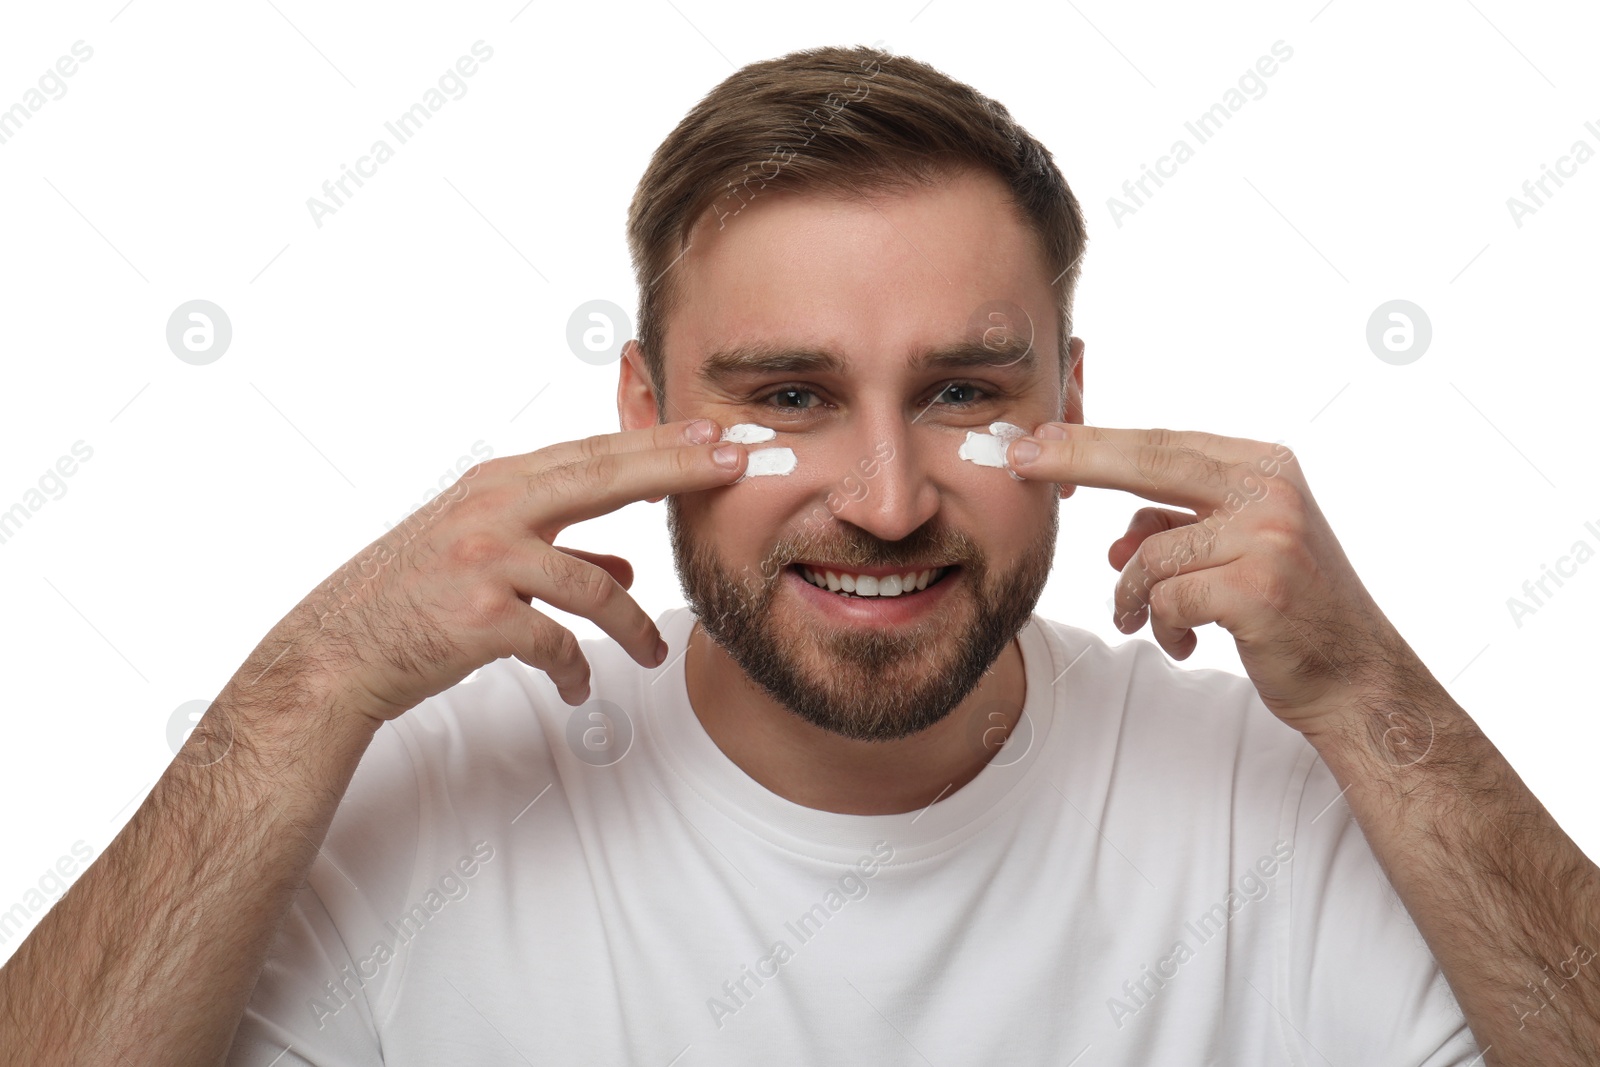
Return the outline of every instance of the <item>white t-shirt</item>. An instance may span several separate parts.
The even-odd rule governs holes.
[[[802,807],[767,790],[721,753],[688,705],[681,655],[645,671],[611,641],[584,643],[594,672],[591,702],[568,708],[543,674],[507,657],[382,727],[364,757],[262,974],[238,1033],[230,1064],[337,1067],[506,1064],[769,1065],[1161,1064],[1468,1065],[1479,1052],[1450,990],[1311,745],[1264,708],[1249,680],[1219,671],[1178,669],[1148,640],[1111,646],[1087,631],[1035,617],[1020,635],[1027,684],[1023,723],[975,779],[920,812],[863,817]],[[679,607],[658,623],[672,650],[683,651],[694,617]]]

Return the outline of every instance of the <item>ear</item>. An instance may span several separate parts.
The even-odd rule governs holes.
[[[1083,371],[1084,341],[1074,336],[1069,339],[1068,372],[1060,421],[1070,423],[1083,424]],[[1062,485],[1060,492],[1061,500],[1069,497],[1076,491],[1077,485]]]
[[[644,362],[643,350],[637,339],[631,339],[624,344],[620,363],[617,402],[620,426],[624,430],[641,429],[656,425],[659,420],[655,389]]]

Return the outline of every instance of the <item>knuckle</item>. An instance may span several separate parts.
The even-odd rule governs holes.
[[[570,682],[580,681],[587,676],[586,664],[583,659],[578,641],[571,631],[551,622],[539,631],[534,640],[534,659],[548,674],[557,675]]]
[[[582,467],[582,473],[586,486],[597,488],[610,485],[617,478],[620,459],[614,454],[607,454],[596,457]]]
[[[1136,554],[1140,568],[1146,574],[1152,576],[1157,580],[1175,573],[1177,569],[1176,562],[1171,543],[1163,537],[1151,537],[1142,542]]]
[[[563,628],[558,636],[555,648],[555,653],[558,661],[573,667],[579,667],[583,662],[583,658],[578,640],[571,631]]]
[[[1137,469],[1147,473],[1158,481],[1165,481],[1176,472],[1177,455],[1172,451],[1158,443],[1154,445],[1142,445],[1134,451],[1130,458]],[[1162,434],[1168,431],[1157,431]]]
[[[564,501],[573,497],[581,488],[579,462],[569,460],[526,474],[524,492],[526,498],[550,501]]]
[[[466,604],[475,619],[493,622],[499,619],[505,612],[508,606],[506,594],[498,583],[486,581],[472,583],[466,592]]]
[[[1075,469],[1087,466],[1092,457],[1085,442],[1075,439],[1066,440],[1049,442],[1055,446],[1062,465],[1070,469]]]
[[[1304,514],[1294,507],[1281,508],[1269,519],[1263,523],[1258,532],[1258,537],[1274,552],[1282,553],[1291,551],[1299,547],[1303,542],[1306,532],[1307,523]]]
[[[543,554],[540,563],[543,574],[552,587],[564,594],[561,599],[569,603],[578,602],[594,607],[605,607],[619,588],[602,569],[556,550]]]
[[[574,558],[558,550],[540,553],[540,567],[544,576],[552,586],[563,590],[576,581],[576,570],[579,563]]]
[[[1276,523],[1263,527],[1257,533],[1257,538],[1264,548],[1271,554],[1275,556],[1280,556],[1292,550],[1298,541],[1283,523]]]
[[[530,491],[542,490],[565,497],[601,486],[607,483],[614,474],[616,461],[613,455],[598,455],[592,457],[576,458],[558,463],[530,476]]]
[[[1207,600],[1206,588],[1200,583],[1195,581],[1179,581],[1171,583],[1169,598],[1176,615],[1183,619],[1193,619],[1204,611]]]
[[[1190,538],[1191,549],[1199,558],[1208,558],[1215,552],[1220,536],[1220,530],[1209,521],[1204,520],[1192,524]]]
[[[1212,488],[1219,487],[1227,483],[1232,465],[1216,457],[1193,447],[1183,446],[1177,450],[1179,454],[1187,458],[1192,464],[1202,484]]]
[[[1153,569],[1155,564],[1159,563],[1160,551],[1157,542],[1159,538],[1152,536],[1144,539],[1136,549],[1133,558],[1138,568],[1148,571]]]
[[[576,578],[582,585],[583,596],[597,609],[607,609],[614,601],[621,588],[601,569],[587,565]]]
[[[539,624],[534,627],[530,635],[528,660],[541,669],[549,671],[555,670],[559,665],[558,649],[561,643],[561,636],[566,630],[550,620],[542,618]]]
[[[1183,567],[1193,562],[1202,555],[1202,545],[1192,530],[1186,530],[1182,535],[1173,538],[1165,557],[1168,562],[1167,576],[1178,572]]]

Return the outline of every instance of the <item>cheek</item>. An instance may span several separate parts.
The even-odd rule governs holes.
[[[941,442],[926,467],[930,476],[938,479],[941,487],[941,509],[950,523],[972,535],[998,565],[1015,558],[1046,535],[1060,501],[1053,483],[1015,480],[1006,469],[983,466],[958,458],[957,451],[964,434],[948,442]]]
[[[801,448],[795,448],[798,460],[796,470],[788,475],[749,476],[733,485],[688,495],[681,508],[695,535],[714,545],[725,565],[734,568],[759,566],[780,538],[805,528],[820,529],[823,522],[833,517],[823,503],[826,493],[821,466],[814,458],[809,462]]]
[[[995,480],[1007,483],[996,488],[991,485],[965,498],[962,503],[975,536],[998,559],[1009,558],[1036,544],[1050,529],[1052,515],[1060,505],[1053,486],[1043,483],[1014,483],[1002,472],[988,472]]]

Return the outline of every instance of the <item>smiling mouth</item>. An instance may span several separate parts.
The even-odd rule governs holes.
[[[879,576],[801,564],[791,567],[810,584],[846,597],[867,598],[890,598],[916,594],[941,581],[957,568],[949,566],[906,571]]]

